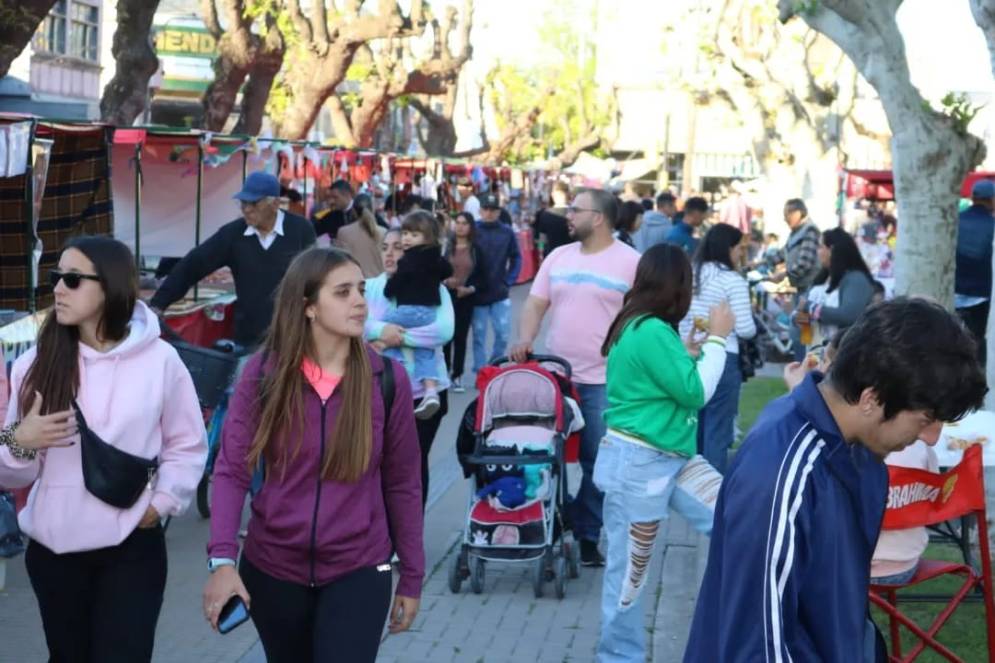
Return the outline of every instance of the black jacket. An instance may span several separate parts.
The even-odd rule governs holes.
[[[315,234],[310,221],[285,212],[282,236],[278,234],[269,249],[263,249],[257,236],[245,234],[247,223],[241,218],[225,225],[203,243],[189,252],[172,270],[151,300],[151,306],[163,310],[182,297],[201,280],[224,266],[229,267],[233,274],[237,299],[234,306],[234,340],[243,346],[255,346],[261,339],[272,319],[275,292],[294,256],[315,244]]]
[[[408,248],[398,262],[396,273],[388,279],[384,292],[385,296],[395,300],[398,305],[439,306],[441,303],[438,286],[454,273],[448,259],[443,258],[439,246],[422,246]]]

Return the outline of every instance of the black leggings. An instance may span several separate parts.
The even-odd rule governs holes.
[[[392,577],[390,565],[360,569],[327,584],[314,588],[277,579],[262,571],[243,556],[240,563],[240,575],[251,598],[251,618],[257,630],[265,652],[267,663],[371,663],[375,661],[391,601]]]
[[[429,453],[443,418],[448,412],[448,391],[439,392],[440,408],[430,419],[416,419],[416,427],[421,453],[422,499],[423,513],[426,505],[429,488]],[[422,399],[417,399],[414,403],[414,407],[418,406]]]
[[[119,545],[85,552],[58,554],[32,539],[27,548],[25,562],[28,574],[38,602],[51,663],[138,663],[151,660],[156,626],[162,603],[167,574],[167,563],[163,529],[158,527],[136,530]]]
[[[447,367],[453,379],[460,378],[464,371],[467,343],[474,311],[473,296],[457,298],[454,291],[450,291],[453,303],[455,328],[452,340],[444,346],[443,351]]]

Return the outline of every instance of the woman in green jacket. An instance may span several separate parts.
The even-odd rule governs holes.
[[[607,541],[607,564],[603,579],[602,628],[597,657],[598,662],[645,661],[645,635],[641,597],[661,519],[674,507],[700,531],[710,532],[713,504],[701,504],[692,493],[676,485],[679,473],[689,471],[689,461],[696,451],[697,414],[715,391],[725,365],[725,339],[736,322],[727,302],[711,309],[706,339],[681,339],[676,328],[689,309],[692,295],[692,270],[685,253],[677,246],[662,243],[646,251],[638,265],[634,285],[626,296],[624,306],[610,328],[601,352],[607,357],[607,433],[600,446],[593,476],[595,485],[605,493],[603,518]],[[692,465],[704,475],[716,476],[708,464],[699,458]]]

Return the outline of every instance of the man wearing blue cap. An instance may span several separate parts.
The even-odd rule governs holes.
[[[978,343],[978,359],[983,367],[986,362],[986,331],[992,288],[993,235],[995,231],[995,219],[993,215],[993,200],[995,196],[995,184],[990,180],[979,180],[972,186],[972,205],[960,213],[956,257],[955,286],[955,309]]]
[[[297,254],[313,245],[316,239],[312,225],[306,219],[280,210],[280,184],[275,176],[262,172],[254,172],[245,179],[242,190],[233,197],[240,203],[242,217],[223,226],[202,244],[191,251],[175,266],[149,303],[158,313],[181,298],[202,279],[226,265],[230,268],[234,277],[237,300],[234,306],[234,341],[250,349],[260,342],[272,318],[274,294],[291,261]]]

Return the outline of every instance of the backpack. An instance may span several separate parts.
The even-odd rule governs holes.
[[[384,365],[380,383],[385,415],[384,421],[385,427],[389,420],[393,407],[395,392],[395,377],[393,359],[382,357]],[[265,457],[260,457],[252,477],[249,490],[250,497],[254,497],[262,489],[265,478]],[[268,357],[264,355],[262,363],[265,364]],[[260,399],[262,397],[260,385]]]

